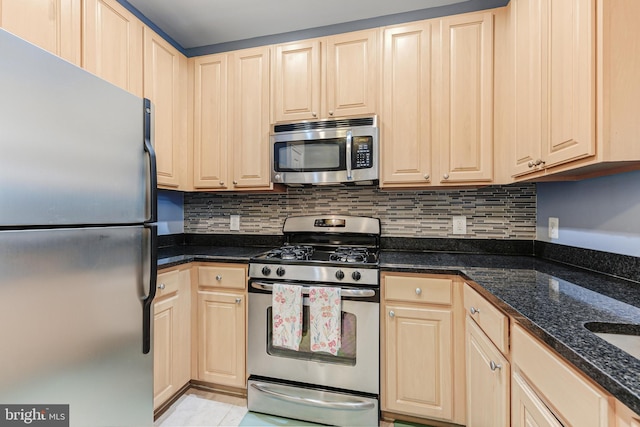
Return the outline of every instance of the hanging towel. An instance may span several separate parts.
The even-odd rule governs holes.
[[[341,297],[340,288],[324,287],[311,287],[309,291],[310,333],[311,341],[310,346],[312,351],[317,352],[327,352],[336,356],[341,346]]]
[[[281,284],[274,284],[272,294],[272,345],[297,351],[302,337],[302,287],[300,286]]]

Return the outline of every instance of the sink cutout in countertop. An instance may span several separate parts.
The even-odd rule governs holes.
[[[584,324],[586,328],[597,336],[622,350],[640,360],[640,325],[632,324],[602,323],[604,322],[591,322]]]

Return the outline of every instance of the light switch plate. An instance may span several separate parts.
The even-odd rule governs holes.
[[[554,239],[558,239],[559,237],[559,219],[554,217],[549,217],[548,230],[548,234],[549,238]]]
[[[238,215],[230,215],[230,230],[233,231],[239,231],[240,229],[240,216]]]
[[[454,216],[453,219],[453,234],[466,234],[467,232],[466,216]]]

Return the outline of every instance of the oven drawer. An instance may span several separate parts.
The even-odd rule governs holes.
[[[245,289],[247,276],[247,271],[245,267],[233,267],[226,264],[210,264],[212,265],[199,266],[197,270],[198,276],[198,283],[200,287],[228,288],[231,289]]]
[[[382,279],[384,286],[384,299],[389,300],[446,305],[451,305],[453,301],[453,280],[449,278],[435,277],[425,277],[422,275],[417,275],[392,273],[394,274],[383,274]]]

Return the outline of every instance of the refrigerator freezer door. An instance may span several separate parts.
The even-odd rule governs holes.
[[[143,300],[148,293],[151,258],[148,246],[151,231],[143,226],[83,228],[17,231],[0,231],[0,340],[2,347],[0,356],[0,403],[5,404],[70,404],[70,426],[151,426],[153,422],[153,351],[143,355]]]
[[[147,195],[148,158],[144,150],[144,111],[143,100],[67,62],[0,29],[0,161],[0,227],[41,226],[83,224],[132,224],[148,220]]]

